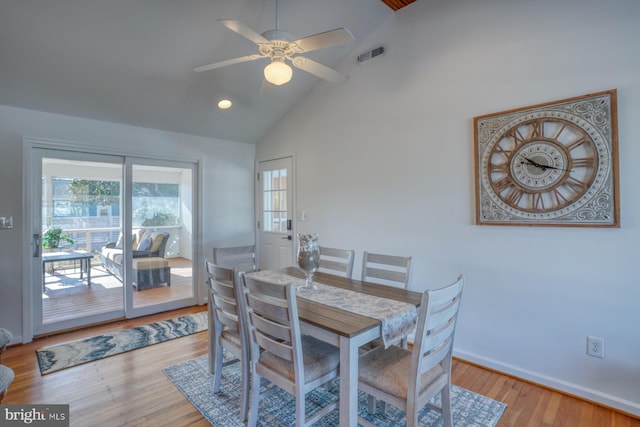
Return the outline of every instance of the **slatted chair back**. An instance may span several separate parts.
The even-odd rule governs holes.
[[[351,250],[326,247],[324,246],[320,246],[320,262],[318,271],[341,276],[351,279],[355,255],[355,250],[351,249]]]
[[[245,277],[245,286],[247,291],[246,298],[249,317],[250,332],[255,343],[253,356],[259,356],[259,351],[266,351],[294,364],[297,375],[301,373],[299,363],[301,355],[300,331],[295,293],[295,287],[291,285],[282,285],[262,281]]]
[[[364,281],[397,286],[401,286],[407,289],[409,288],[412,257],[389,255],[366,252],[366,250],[363,255],[363,259],[361,280]]]
[[[208,261],[206,263],[209,283],[210,301],[214,310],[214,320],[218,323],[218,327],[225,327],[239,335],[243,333],[238,308],[233,269],[222,267]]]
[[[223,356],[224,348],[241,361],[241,380],[242,384],[240,414],[242,421],[247,420],[248,414],[249,380],[249,345],[246,331],[245,318],[241,313],[241,296],[242,288],[241,283],[236,280],[238,274],[235,269],[222,267],[205,260],[208,279],[209,301],[208,307],[209,317],[209,369],[214,375],[214,393],[219,392],[222,378]]]
[[[415,389],[415,379],[438,364],[442,363],[446,364],[446,370],[450,377],[450,368],[454,338],[461,298],[463,290],[464,279],[461,274],[454,283],[439,289],[425,291],[422,297],[419,313],[413,350],[412,371],[416,374],[410,376],[410,388],[412,383]]]
[[[244,245],[246,246],[223,247],[214,247],[213,252],[213,261],[216,265],[229,268],[238,268],[239,271],[255,271],[256,268],[255,245]]]

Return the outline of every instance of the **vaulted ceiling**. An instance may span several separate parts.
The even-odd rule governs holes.
[[[291,83],[278,87],[263,83],[264,60],[251,61],[201,73],[192,71],[195,66],[256,53],[256,45],[216,21],[223,18],[238,19],[259,33],[276,27],[276,0],[107,0],[3,0],[0,4],[0,104],[55,113],[245,142],[254,143],[290,110],[315,85],[329,83],[295,68]],[[349,29],[356,39],[354,43],[308,53],[307,57],[333,68],[354,49],[369,33],[397,10],[415,0],[279,0],[279,27],[301,37],[341,27]],[[234,104],[229,110],[218,110],[216,104],[220,98],[230,98]]]

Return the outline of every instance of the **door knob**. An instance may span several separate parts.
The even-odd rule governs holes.
[[[41,235],[38,233],[34,233],[33,236],[34,250],[33,257],[36,258],[40,257],[41,241]]]

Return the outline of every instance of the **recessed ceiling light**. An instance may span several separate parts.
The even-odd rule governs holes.
[[[232,101],[228,99],[223,99],[218,102],[218,108],[223,109],[223,110],[226,109],[230,108],[232,105]]]

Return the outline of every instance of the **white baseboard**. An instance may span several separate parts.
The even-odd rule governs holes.
[[[23,341],[22,335],[14,335],[12,339],[8,344],[9,346],[21,344],[26,344]]]
[[[466,351],[454,350],[453,356],[460,359],[525,380],[594,402],[640,417],[640,403],[629,401],[600,391],[564,381],[559,379],[535,372],[529,371],[513,365],[503,363],[503,362],[474,354]]]

